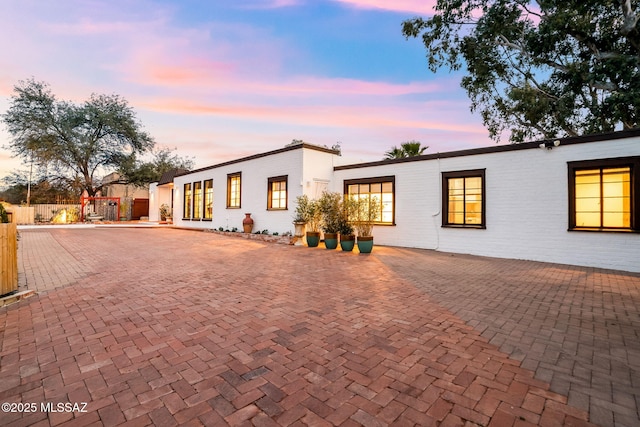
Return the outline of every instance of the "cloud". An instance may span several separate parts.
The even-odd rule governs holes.
[[[392,127],[406,129],[422,129],[476,133],[485,133],[475,123],[458,119],[466,114],[463,102],[439,101],[417,103],[410,106],[397,104],[393,105],[373,104],[368,106],[358,105],[307,105],[303,106],[281,105],[263,105],[195,102],[183,99],[156,99],[150,100],[137,100],[137,105],[149,111],[190,116],[198,115],[221,119],[231,119],[245,122],[249,126],[259,127],[261,122],[278,123],[283,125],[340,128],[369,128]],[[427,115],[427,111],[438,111]]]
[[[486,140],[486,132],[468,112],[468,100],[459,92],[457,79],[447,75],[436,80],[421,71],[410,74],[390,72],[412,68],[412,63],[386,58],[385,43],[378,44],[375,34],[366,42],[379,47],[372,53],[363,43],[354,48],[353,54],[336,65],[328,63],[338,54],[324,55],[334,39],[316,35],[304,40],[307,34],[278,30],[275,23],[260,21],[263,16],[276,17],[275,9],[298,8],[285,14],[309,13],[302,8],[316,0],[256,0],[210,7],[222,12],[187,20],[184,16],[199,13],[176,3],[157,3],[152,0],[106,2],[90,0],[69,0],[64,10],[52,3],[35,0],[0,3],[0,25],[13,37],[0,40],[5,59],[0,74],[0,98],[9,96],[18,80],[34,77],[48,82],[58,98],[82,103],[92,93],[117,93],[126,98],[158,143],[179,147],[180,154],[212,162],[211,156],[237,157],[280,147],[295,137],[330,146],[338,140],[345,141],[345,151],[380,153],[404,140],[418,139],[432,146]],[[331,0],[347,7],[425,15],[430,13],[432,2],[401,0]],[[389,62],[390,74],[369,72],[373,67],[366,60],[367,55],[377,55]],[[326,18],[308,31],[336,31],[335,20]],[[8,139],[0,132],[0,147]],[[254,9],[238,11],[241,6]]]
[[[300,0],[252,0],[240,5],[237,5],[237,7],[245,9],[275,9],[287,7],[298,6],[304,3]]]
[[[309,76],[302,76],[293,79],[285,83],[260,85],[261,90],[273,93],[290,94],[297,94],[305,96],[312,94],[320,96],[334,96],[347,97],[353,95],[390,96],[394,96],[414,94],[434,92],[439,90],[439,84],[428,82],[392,83],[391,82],[371,81],[356,79],[321,77]]]
[[[437,1],[435,0],[395,0],[391,1],[387,0],[332,0],[349,6],[361,9],[373,9],[404,13],[407,12],[420,15],[432,15],[434,11],[433,9]]]

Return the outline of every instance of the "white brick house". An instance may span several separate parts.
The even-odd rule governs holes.
[[[242,231],[242,221],[249,212],[254,222],[254,230],[267,230],[280,233],[293,230],[294,202],[303,193],[314,199],[327,189],[332,178],[333,170],[339,158],[338,153],[332,150],[304,143],[290,146],[277,150],[226,162],[197,170],[174,177],[173,182],[162,185],[151,185],[150,201],[157,201],[150,209],[155,214],[149,220],[157,220],[160,204],[170,202],[168,188],[173,188],[173,223],[177,226],[191,228],[214,229],[222,228],[230,230],[236,228]]]
[[[282,149],[198,170],[174,178],[174,206],[184,213],[185,200],[191,206],[184,217],[174,212],[174,222],[181,227],[207,228],[240,228],[245,212],[250,212],[256,223],[255,229],[283,232],[291,229],[296,197],[304,193],[314,198],[323,190],[376,195],[383,200],[381,223],[374,228],[375,244],[420,248],[497,257],[524,259],[640,272],[640,129],[604,134],[562,139],[557,141],[544,141],[424,155],[413,158],[343,165],[335,152],[306,144]],[[193,199],[184,198],[184,190],[199,184],[203,193],[206,180],[213,180],[213,218],[194,218]],[[270,184],[286,176],[285,209],[269,207]],[[240,208],[228,207],[231,178],[240,173]],[[197,203],[204,203],[201,195]]]

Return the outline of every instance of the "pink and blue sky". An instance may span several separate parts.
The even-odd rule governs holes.
[[[478,115],[469,113],[469,101],[459,84],[461,75],[443,70],[435,75],[427,70],[424,47],[419,39],[406,40],[401,33],[402,21],[415,16],[429,16],[435,0],[196,0],[3,0],[0,4],[0,113],[7,110],[15,83],[32,77],[49,83],[56,98],[81,103],[92,93],[119,94],[127,100],[159,147],[177,148],[177,155],[194,158],[197,168],[282,147],[293,139],[330,146],[340,140],[344,157],[358,161],[380,160],[388,149],[406,140],[417,140],[430,147],[426,152],[438,152],[492,145]],[[22,166],[6,148],[0,148],[0,177]],[[10,137],[2,125],[0,132],[0,147],[6,145]]]

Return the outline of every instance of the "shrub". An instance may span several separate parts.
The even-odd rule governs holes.
[[[0,203],[0,223],[9,223],[8,213],[7,212],[2,203]]]
[[[335,192],[323,192],[322,195],[318,201],[318,208],[322,216],[322,228],[325,233],[339,233],[340,223],[340,218],[342,215],[342,194]]]
[[[295,210],[296,214],[294,218],[294,222],[304,222],[307,226],[307,231],[314,232],[320,231],[321,221],[322,223],[321,213],[319,209],[318,202],[314,200],[310,200],[307,195],[297,196],[296,201],[297,205]]]
[[[355,211],[355,219],[354,224],[359,236],[363,237],[372,235],[372,230],[374,222],[379,218],[380,212],[381,204],[377,197],[364,197],[356,200],[357,209]]]

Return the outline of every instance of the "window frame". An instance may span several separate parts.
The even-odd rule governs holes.
[[[213,221],[213,202],[214,198],[213,187],[213,179],[204,180],[203,191],[203,216],[202,221]],[[209,216],[207,213],[207,207],[208,197],[209,193],[211,195],[210,200],[211,198],[211,212]],[[206,190],[210,189],[210,193]]]
[[[190,220],[192,212],[192,201],[193,197],[192,192],[192,183],[188,182],[183,184],[183,220]]]
[[[353,185],[368,184],[378,184],[391,183],[392,187],[392,218],[391,222],[386,222],[378,221],[374,222],[374,225],[381,226],[396,226],[396,194],[395,175],[391,176],[384,176],[365,178],[343,180],[343,193],[347,198],[349,195],[349,186]],[[381,198],[381,211],[380,213],[382,218],[383,203]]]
[[[198,221],[202,219],[202,211],[203,190],[202,181],[194,181],[193,184],[192,198],[193,202],[191,219]],[[195,192],[199,189],[199,195]],[[197,200],[200,199],[200,201]]]
[[[234,173],[227,174],[227,188],[226,209],[241,209],[242,185],[242,172],[236,172]],[[237,195],[238,202],[237,206],[232,204],[232,180],[236,178],[239,180],[238,183],[238,197]]]
[[[567,162],[568,178],[568,231],[605,232],[640,233],[640,156],[626,157],[588,160]],[[576,201],[575,182],[576,172],[579,171],[600,169],[601,173],[605,169],[623,168],[624,167],[630,167],[630,227],[582,227],[576,225]],[[602,217],[602,204],[600,207]]]
[[[288,179],[288,175],[283,175],[279,176],[273,177],[268,178],[267,199],[267,210],[280,211],[284,210],[288,210],[288,198],[289,192]],[[273,183],[278,182],[285,182],[285,188],[284,207],[273,207],[273,196],[272,198],[273,190]]]
[[[442,204],[441,208],[442,214],[442,227],[449,228],[483,229],[486,229],[486,169],[475,169],[471,170],[466,170],[441,172],[442,184]],[[449,179],[458,179],[461,178],[481,178],[481,220],[480,224],[467,224],[449,223]],[[462,201],[466,208],[466,198]]]

